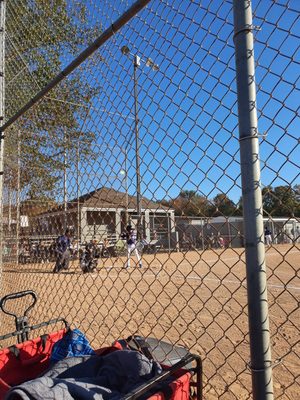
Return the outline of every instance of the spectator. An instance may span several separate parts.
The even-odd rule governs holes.
[[[209,236],[208,234],[207,241],[207,247],[208,249],[212,249],[214,246],[215,242],[215,238],[213,233],[212,232]]]
[[[140,255],[136,247],[137,241],[137,234],[135,230],[134,230],[130,224],[126,228],[126,232],[127,252],[127,266],[126,264],[125,268],[129,268],[130,266],[130,258],[132,253],[135,253],[140,269],[142,267],[142,263]]]
[[[22,241],[20,244],[19,253],[19,263],[21,264],[25,264],[25,245]]]
[[[285,244],[290,243],[291,239],[290,241],[289,233],[286,228],[283,230],[283,243]]]
[[[71,233],[69,229],[66,229],[65,234],[63,235],[58,237],[56,243],[56,263],[53,272],[56,273],[63,269],[67,270],[69,268],[70,254],[70,249],[71,243],[70,241]]]
[[[291,235],[291,239],[293,243],[295,240],[295,231],[293,227],[292,227],[290,231]]]
[[[264,233],[265,239],[265,243],[268,247],[271,246],[272,242],[272,233],[266,225]]]
[[[217,243],[219,248],[223,249],[225,247],[225,243],[224,239],[221,235],[219,231],[218,233],[217,238]]]
[[[203,250],[205,249],[204,238],[202,233],[200,232],[198,237],[197,242],[196,244],[199,249],[203,249]]]
[[[104,238],[103,241],[101,252],[101,257],[109,257],[109,248],[111,245],[108,239],[109,238]]]
[[[298,226],[297,225],[296,232],[296,238],[295,242],[298,243],[300,243],[300,227]]]
[[[57,253],[57,248],[56,241],[54,238],[53,240],[49,247],[49,259],[52,261],[56,259]]]

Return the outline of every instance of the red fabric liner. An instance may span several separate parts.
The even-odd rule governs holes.
[[[8,348],[0,349],[0,400],[2,400],[9,389],[11,385],[16,385],[35,378],[48,368],[53,345],[64,336],[67,330],[63,329],[49,334],[45,344],[45,348],[44,350],[42,340],[40,337],[15,345],[15,346],[20,352],[17,358]]]
[[[53,345],[64,336],[67,330],[64,329],[50,334],[46,342],[45,348],[43,351],[42,341],[40,337],[20,344],[15,345],[20,351],[19,357],[16,357],[8,348],[0,350],[0,400],[4,399],[5,395],[12,385],[16,385],[35,378],[44,372],[48,368]],[[190,388],[190,373],[184,370],[180,370],[175,374],[176,380],[170,384],[172,390],[172,394],[169,400],[189,400]],[[96,355],[105,355],[113,351],[122,350],[122,346],[116,342],[113,346],[102,348],[96,351]],[[147,400],[164,400],[164,394],[160,392],[152,396]]]

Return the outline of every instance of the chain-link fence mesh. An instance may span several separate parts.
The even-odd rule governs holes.
[[[40,300],[29,316],[35,324],[54,317],[63,317],[85,333],[95,348],[136,332],[186,346],[203,359],[205,399],[251,399],[251,386],[244,236],[234,57],[232,1],[151,1],[113,35],[5,130],[5,155],[4,159],[2,273],[1,295],[27,289],[35,290]],[[277,399],[295,399],[299,390],[299,252],[300,233],[299,128],[299,5],[296,1],[253,1],[258,109],[270,324],[275,395]],[[124,14],[133,2],[90,1],[70,2],[29,2],[21,0],[6,2],[5,64],[6,70],[5,122],[13,117],[86,48]],[[71,232],[71,249],[69,267],[60,264],[57,239],[67,229]],[[135,231],[141,244],[139,255],[134,250],[128,260],[128,224]],[[13,322],[4,317],[1,332],[13,331]]]

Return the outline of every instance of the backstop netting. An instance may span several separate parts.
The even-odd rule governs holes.
[[[237,98],[233,1],[100,1],[20,1],[2,1],[2,53],[5,57],[5,89],[0,100],[4,110],[2,222],[2,252],[1,295],[32,288],[38,295],[38,305],[30,312],[30,322],[35,323],[62,316],[74,327],[80,328],[96,349],[134,333],[186,346],[203,359],[204,399],[251,399],[251,378],[245,250],[247,246],[241,172],[240,146]],[[266,265],[274,389],[276,399],[295,399],[299,390],[299,253],[300,234],[299,122],[300,4],[296,1],[253,1],[253,26],[247,28],[254,36],[261,181],[252,184],[261,188],[263,212],[262,217],[264,232],[258,240],[263,243]],[[70,264],[58,265],[57,240],[67,229],[71,234]],[[139,243],[139,256],[133,250],[128,261],[126,228],[130,224]],[[14,330],[13,320],[2,316],[1,333]]]

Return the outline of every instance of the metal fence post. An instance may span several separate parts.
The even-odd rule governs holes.
[[[134,69],[133,75],[134,85],[134,98],[135,120],[135,135],[136,157],[136,190],[137,212],[138,217],[137,222],[137,235],[138,239],[142,239],[143,237],[141,226],[142,209],[141,204],[141,195],[140,180],[141,182],[140,173],[140,143],[139,134],[138,103],[137,79],[137,69],[139,65],[139,58],[136,54],[134,57],[134,61],[133,65]]]
[[[5,117],[5,24],[6,4],[6,0],[1,0],[0,3],[0,126],[3,126]],[[0,286],[2,283],[2,277],[3,255],[3,183],[4,175],[3,171],[4,167],[4,133],[2,130],[0,133]],[[1,285],[0,288],[1,291]]]
[[[246,257],[249,327],[250,345],[253,400],[273,400],[272,366],[271,359],[266,277],[262,201],[260,178],[259,147],[257,121],[255,77],[254,54],[252,15],[251,0],[234,0],[234,34],[238,107],[241,167]]]
[[[17,182],[16,211],[16,240],[17,244],[16,251],[16,263],[19,264],[20,254],[20,210],[20,203],[21,195],[20,197],[21,192],[20,188],[21,178],[21,158],[20,160],[21,152],[21,133],[19,129],[18,131],[17,152],[18,157],[17,162],[18,162],[17,167]],[[23,242],[22,238],[21,237],[21,242]]]

